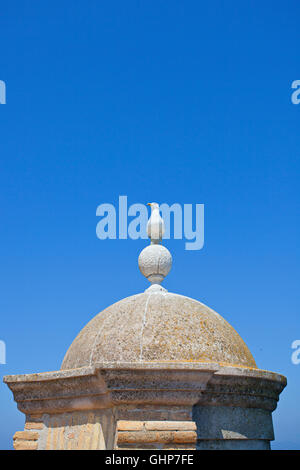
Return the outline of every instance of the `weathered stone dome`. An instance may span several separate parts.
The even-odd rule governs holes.
[[[196,300],[162,290],[160,291],[151,290],[124,299],[112,305],[101,312],[86,325],[72,343],[63,360],[62,369],[73,369],[105,362],[162,362],[166,361],[183,362],[212,362],[256,368],[254,359],[245,343],[236,331],[218,313]]]

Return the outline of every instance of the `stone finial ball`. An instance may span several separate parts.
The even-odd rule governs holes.
[[[171,254],[167,248],[161,245],[157,244],[152,244],[143,249],[139,256],[138,261],[139,268],[142,274],[153,284],[160,284],[169,272],[172,266],[172,258]]]

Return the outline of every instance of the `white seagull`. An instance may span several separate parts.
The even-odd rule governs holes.
[[[154,202],[152,203],[148,203],[148,204],[151,208],[151,215],[148,221],[147,226],[147,233],[149,237],[151,240],[151,244],[156,244],[160,243],[165,232],[165,227],[164,222],[160,215],[159,210],[159,204]]]

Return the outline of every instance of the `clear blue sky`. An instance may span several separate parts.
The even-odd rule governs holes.
[[[200,300],[222,314],[238,331],[251,349],[259,367],[287,375],[288,383],[274,415],[276,441],[272,448],[300,449],[299,419],[300,366],[291,364],[291,341],[300,339],[299,290],[299,245],[300,107],[291,103],[291,83],[300,78],[299,53],[299,2],[249,1],[109,1],[7,1],[0,0],[0,78],[7,84],[7,105],[0,105],[0,175],[1,255],[0,338],[7,344],[7,365],[0,365],[1,381],[2,375],[57,370],[69,345],[82,327],[97,313],[117,300],[145,289],[146,284],[137,267],[137,258],[146,241],[119,240],[101,241],[96,237],[96,207],[103,202],[117,203],[119,195],[127,195],[129,204],[149,201],[205,204],[205,245],[201,251],[185,251],[183,241],[168,241],[174,260],[173,269],[165,283],[168,289]],[[24,421],[7,387],[3,383],[0,387],[0,448],[11,448],[14,431],[22,429]]]

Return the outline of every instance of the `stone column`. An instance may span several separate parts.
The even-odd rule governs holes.
[[[5,381],[13,392],[19,408],[26,416],[25,430],[18,432],[14,435],[14,449],[19,450],[97,450],[111,449],[115,448],[116,426],[115,410],[104,382],[95,369],[93,367],[74,370],[6,377]]]
[[[223,366],[213,375],[199,401],[193,408],[193,417],[197,426],[197,449],[202,450],[270,450],[270,441],[274,440],[274,435],[272,419],[272,412],[276,409],[279,396],[286,384],[286,378],[278,374],[257,369]]]

